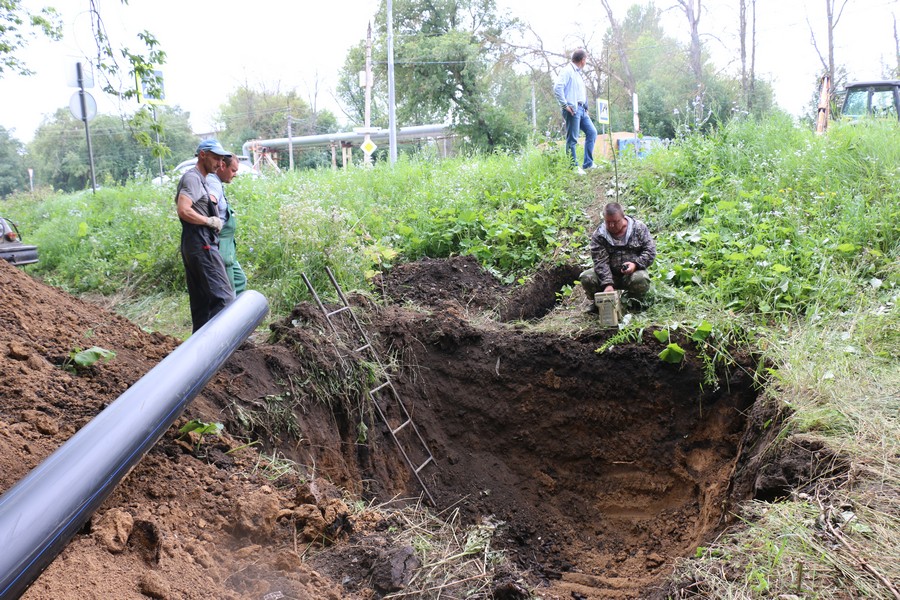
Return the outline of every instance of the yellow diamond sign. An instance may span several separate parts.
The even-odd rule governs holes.
[[[364,142],[360,146],[363,151],[367,154],[372,154],[376,150],[378,146],[367,136]]]

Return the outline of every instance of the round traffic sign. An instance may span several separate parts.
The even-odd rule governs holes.
[[[82,112],[80,94],[82,92],[75,92],[71,97],[69,106],[71,114],[77,119],[81,120],[85,120],[85,116]],[[96,102],[90,93],[84,92],[86,120],[89,121],[93,119],[97,113],[97,106]]]

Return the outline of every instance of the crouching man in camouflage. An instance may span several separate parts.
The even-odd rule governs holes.
[[[656,245],[647,227],[643,222],[625,215],[622,206],[617,203],[610,203],[605,206],[603,213],[604,220],[591,236],[590,249],[594,267],[581,273],[580,280],[588,300],[585,311],[596,313],[598,309],[594,303],[594,293],[624,290],[629,297],[636,299],[643,297],[650,288],[650,279],[646,269],[653,263],[656,256]]]

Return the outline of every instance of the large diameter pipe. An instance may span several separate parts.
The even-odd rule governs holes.
[[[260,323],[268,311],[267,300],[256,291],[246,291],[137,382],[0,498],[0,600],[18,598],[52,561],[127,473],[158,440],[234,351]]]
[[[292,138],[280,138],[253,140],[249,140],[242,145],[242,155],[250,157],[254,147],[281,148],[287,148],[289,143],[303,147],[326,145],[344,141],[361,143],[365,140],[366,134],[354,132],[336,132],[331,133],[301,136],[296,136]],[[395,132],[398,140],[411,140],[448,135],[452,129],[448,124],[429,124],[404,127]],[[380,128],[369,133],[373,142],[380,142],[389,141],[389,130]]]

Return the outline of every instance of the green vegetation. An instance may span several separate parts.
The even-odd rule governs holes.
[[[78,369],[85,369],[90,367],[99,362],[105,362],[113,359],[116,355],[115,351],[108,350],[98,346],[94,346],[85,350],[78,348],[73,349],[62,365],[63,369],[77,374]]]
[[[189,421],[178,430],[181,435],[180,439],[191,436],[193,433],[196,437],[196,445],[195,452],[199,451],[204,439],[205,435],[219,436],[224,429],[224,424],[216,422],[214,423],[207,423],[197,419],[193,419]]]
[[[338,131],[339,127],[334,115],[326,110],[316,111],[293,90],[285,92],[265,89],[255,90],[244,84],[230,93],[220,108],[217,118],[225,127],[219,138],[224,147],[238,153],[243,143],[251,139],[266,139],[286,137],[287,125],[290,117],[292,135],[299,136]],[[327,147],[303,150],[295,149],[295,167],[299,169],[330,165],[330,156]],[[279,152],[280,167],[287,168],[290,161],[289,152]],[[181,160],[193,154],[193,148],[191,153],[183,156]]]
[[[90,126],[96,181],[101,186],[121,185],[132,179],[148,179],[159,175],[158,146],[156,148],[154,127],[161,127],[161,143],[168,148],[163,157],[164,170],[171,169],[195,152],[199,140],[191,131],[188,114],[177,108],[159,107],[156,124],[137,113],[127,120],[117,116],[99,115],[91,122]],[[86,139],[83,121],[73,117],[68,108],[61,108],[36,129],[33,140],[28,146],[28,166],[34,167],[34,186],[40,187],[46,186],[56,190],[75,191],[91,188]]]
[[[427,156],[403,161],[392,170],[385,164],[373,169],[303,171],[276,178],[236,181],[228,193],[239,216],[238,253],[253,287],[268,296],[275,313],[285,313],[297,302],[309,297],[299,274],[306,272],[320,290],[330,289],[323,267],[329,264],[347,290],[367,287],[367,277],[398,260],[471,253],[508,280],[527,272],[549,255],[563,260],[572,250],[579,252],[585,224],[580,208],[586,189],[573,193],[563,157],[532,151],[525,154],[437,161]],[[14,215],[30,241],[40,246],[41,262],[34,268],[47,282],[77,293],[122,294],[124,303],[138,302],[164,319],[187,312],[171,310],[170,297],[184,299],[183,269],[178,251],[180,228],[174,209],[174,185],[162,188],[134,182],[123,187],[98,190],[97,194],[54,195],[38,203],[22,196],[9,202],[7,214]],[[167,321],[163,325],[177,329],[184,325]],[[145,304],[150,296],[157,298],[150,307]]]
[[[586,205],[616,198],[651,226],[659,247],[650,305],[602,347],[641,339],[644,329],[661,329],[656,341],[675,359],[673,332],[680,330],[705,357],[711,376],[731,348],[754,349],[771,369],[765,395],[792,411],[778,439],[800,434],[820,440],[850,464],[851,485],[832,477],[809,483],[809,492],[776,504],[754,502],[742,510],[748,522],[685,560],[678,571],[699,583],[701,595],[725,598],[770,597],[788,593],[822,598],[889,597],[883,580],[900,579],[900,426],[898,420],[900,321],[898,314],[900,215],[897,180],[900,151],[896,123],[836,124],[822,137],[777,116],[761,121],[733,121],[706,136],[689,136],[641,161],[622,157],[617,181],[611,170],[579,178],[571,172],[561,152],[528,151],[436,161],[433,156],[407,157],[393,168],[310,171],[235,183],[230,193],[240,217],[238,253],[254,287],[268,296],[277,319],[308,294],[298,274],[306,272],[321,291],[329,289],[322,267],[331,265],[345,289],[367,289],[370,275],[401,261],[468,253],[509,283],[529,275],[544,261],[586,260]],[[186,302],[171,189],[134,184],[88,194],[12,199],[5,207],[42,251],[38,275],[71,291],[118,295],[121,305],[157,328],[187,332]],[[578,290],[561,298],[565,306],[581,302]],[[561,327],[576,327],[569,313]]]

